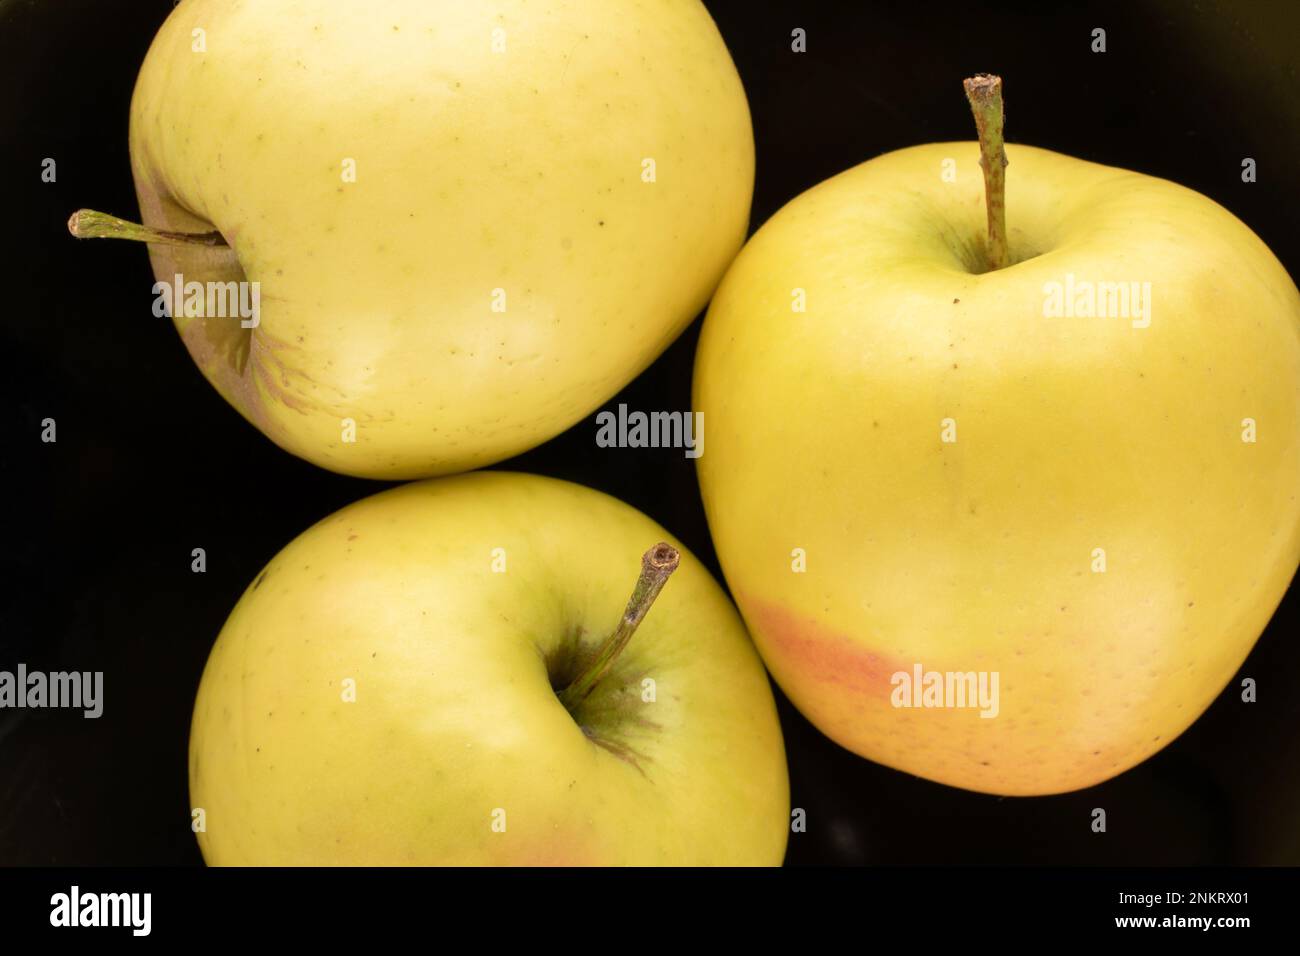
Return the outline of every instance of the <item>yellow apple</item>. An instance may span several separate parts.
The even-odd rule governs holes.
[[[997,794],[1048,794],[1094,785],[1138,763],[1179,736],[1222,691],[1269,620],[1300,560],[1300,295],[1263,241],[1220,205],[1170,182],[1025,146],[1007,146],[1006,212],[1010,265],[989,271],[979,144],[954,141],[885,154],[816,186],[784,207],[750,241],[727,274],[708,312],[697,353],[695,406],[709,422],[709,447],[698,468],[710,526],[728,582],[769,669],[798,708],[832,739],[864,757],[946,784]],[[997,680],[997,707],[973,707],[946,691],[974,687],[966,675]],[[927,690],[943,685],[944,697],[917,698],[917,667]]]
[[[256,578],[233,611],[210,655],[195,705],[190,745],[190,789],[202,852],[208,864],[508,865],[781,864],[789,825],[788,783],[781,734],[767,677],[737,613],[706,569],[686,552],[647,616],[588,696],[565,697],[619,623],[645,549],[670,538],[650,519],[615,499],[567,482],[518,474],[482,472],[409,485],[364,499],[317,524],[284,548]]]
[[[235,408],[283,448],[335,472],[382,478],[429,476],[474,468],[523,452],[579,421],[643,370],[701,309],[745,238],[753,180],[753,139],[744,91],[718,31],[699,0],[505,0],[471,3],[454,0],[185,0],[163,24],[142,67],[131,108],[130,153],[145,226],[185,234],[217,233],[218,245],[150,244],[158,282],[259,282],[260,314],[255,327],[229,317],[175,315],[184,344],[205,376]]]

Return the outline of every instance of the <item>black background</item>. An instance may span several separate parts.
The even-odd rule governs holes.
[[[188,821],[186,752],[191,703],[210,645],[244,587],[276,552],[313,521],[387,485],[328,473],[283,453],[240,418],[200,376],[168,322],[150,316],[152,278],[143,248],[127,243],[76,243],[64,231],[67,215],[81,205],[137,217],[126,146],[128,103],[139,65],[172,0],[0,0],[0,176],[4,271],[1,478],[5,493],[0,668],[104,670],[106,711],[96,722],[67,711],[0,711],[0,864],[200,864]],[[977,71],[1001,72],[1007,82],[1008,139],[1176,180],[1222,203],[1258,233],[1293,274],[1300,274],[1297,75],[1300,6],[1288,0],[1249,2],[998,3],[760,3],[708,2],[740,70],[754,119],[758,167],[752,226],[818,181],[892,148],[974,136],[959,80]],[[1295,586],[1240,673],[1259,680],[1260,702],[1240,704],[1233,684],[1187,733],[1142,765],[1092,790],[1050,798],[1002,799],[943,787],[859,759],[823,738],[778,695],[790,766],[793,805],[808,810],[809,832],[791,835],[789,863],[1300,864],[1300,647]],[[593,418],[501,467],[572,479],[620,497],[666,525],[717,572],[691,461],[666,450],[598,449]],[[698,321],[650,369],[604,407],[687,409]],[[1107,809],[1109,833],[1093,834],[1089,827],[1093,807]],[[58,443],[39,441],[44,417],[58,420]],[[207,549],[207,574],[189,570],[193,547]],[[1242,158],[1258,160],[1258,183],[1241,182]],[[789,50],[794,27],[807,29],[808,53]],[[45,157],[58,160],[57,183],[39,180]],[[1089,50],[1095,27],[1107,30],[1107,53]]]

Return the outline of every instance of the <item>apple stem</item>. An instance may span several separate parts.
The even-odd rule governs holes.
[[[987,74],[979,74],[962,82],[975,119],[981,152],[980,163],[984,176],[988,229],[988,258],[991,271],[1004,268],[1010,264],[1008,249],[1005,210],[1005,168],[1008,163],[1004,147],[1004,108],[1002,96],[1002,81],[1000,77]]]
[[[608,638],[591,664],[558,695],[561,702],[571,713],[607,674],[618,656],[628,644],[670,576],[679,565],[680,553],[675,547],[661,542],[646,552],[642,557],[640,573],[630,599],[614,633]]]
[[[116,238],[153,243],[213,246],[227,246],[226,241],[220,232],[196,233],[185,233],[159,230],[93,210],[81,209],[73,213],[68,222],[69,233],[78,238]]]

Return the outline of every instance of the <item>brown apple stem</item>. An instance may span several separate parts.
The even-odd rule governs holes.
[[[660,543],[643,554],[640,574],[622,617],[612,635],[608,638],[591,664],[558,695],[561,702],[570,712],[583,701],[607,674],[618,656],[628,644],[670,576],[678,567],[680,556],[678,550],[666,543]]]
[[[962,82],[976,122],[981,153],[980,163],[984,176],[988,229],[988,258],[991,271],[1003,268],[1011,264],[1008,249],[1005,209],[1005,168],[1008,163],[1004,147],[1004,110],[1001,78],[993,75],[979,74]]]
[[[158,230],[93,210],[81,209],[73,213],[68,222],[68,229],[73,236],[79,238],[116,238],[153,243],[213,246],[227,246],[226,241],[220,232],[196,233],[186,233]]]

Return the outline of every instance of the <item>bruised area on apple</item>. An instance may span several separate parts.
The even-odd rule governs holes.
[[[1300,559],[1300,293],[1265,245],[1223,207],[1172,183],[1023,146],[1007,145],[1007,218],[1012,265],[992,272],[982,266],[986,221],[976,143],[942,143],[889,153],[816,186],[778,212],[743,249],[711,304],[697,351],[694,406],[710,421],[710,451],[698,461],[703,499],[723,570],[765,661],[792,702],[833,740],[868,758],[943,783],[1006,796],[1057,793],[1096,784],[1140,762],[1180,734],[1228,685],[1285,592]],[[888,677],[920,664],[925,671],[999,674],[1000,710],[989,720],[970,709],[892,707]],[[1054,313],[1062,289],[1074,282],[1137,283],[1146,314]]]
[[[1112,708],[1092,691],[1069,682],[1067,672],[1055,676],[1058,689],[1035,700],[1026,699],[1019,689],[1055,680],[1051,668],[1071,666],[1054,655],[1012,650],[1010,664],[1000,664],[996,717],[982,718],[976,708],[927,710],[901,709],[892,702],[897,690],[893,675],[911,675],[916,662],[896,651],[891,658],[879,649],[880,639],[861,641],[785,609],[748,596],[740,600],[767,665],[782,688],[799,688],[801,713],[836,741],[869,742],[871,758],[895,767],[924,766],[926,777],[941,783],[1007,796],[1035,794],[1045,772],[1080,781],[1107,777],[1148,757],[1173,738],[1159,735],[1140,741],[1130,733],[1131,707]],[[970,655],[963,652],[946,659],[929,655],[921,662],[928,673],[971,672]],[[1185,701],[1165,701],[1176,713],[1187,710]],[[1035,744],[1024,746],[1018,738],[1037,737]]]
[[[182,231],[220,231],[234,251],[150,246],[157,280],[258,282],[261,293],[261,324],[249,332],[231,318],[177,319],[184,342],[205,376],[239,412],[283,448],[332,471],[377,478],[420,478],[484,466],[535,446],[582,419],[649,365],[702,308],[744,239],[754,178],[753,138],[743,88],[717,29],[699,0],[456,3],[451,0],[385,0],[370,3],[186,0],[164,22],[141,69],[131,106],[131,165],[145,225]]]
[[[565,482],[522,475],[482,472],[407,486],[367,498],[322,521],[286,547],[251,583],[214,645],[196,700],[190,747],[191,801],[207,813],[199,843],[209,864],[780,864],[789,827],[788,784],[780,730],[766,675],[735,609],[699,562],[687,553],[605,679],[570,714],[557,695],[588,662],[622,615],[645,547],[670,538],[653,522],[616,500]],[[492,829],[499,810],[505,830]]]

